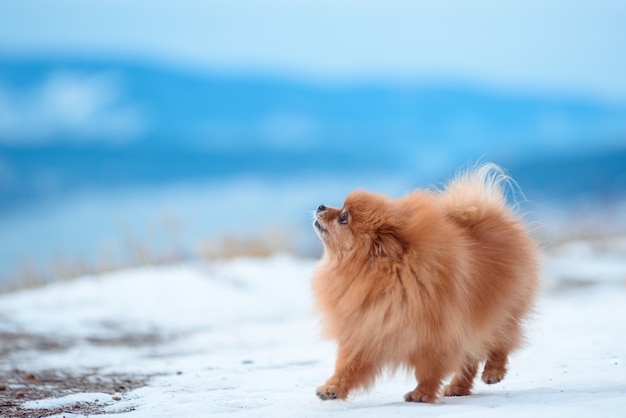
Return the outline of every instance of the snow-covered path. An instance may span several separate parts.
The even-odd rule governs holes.
[[[472,397],[446,398],[433,405],[403,403],[402,395],[414,387],[413,377],[401,375],[384,377],[369,393],[354,394],[348,401],[320,402],[313,392],[333,371],[334,344],[321,341],[312,309],[309,281],[315,262],[282,256],[124,271],[0,296],[0,332],[35,335],[64,342],[54,349],[26,345],[0,359],[0,375],[15,368],[36,374],[46,370],[61,370],[78,374],[87,369],[100,373],[150,376],[146,386],[120,394],[121,400],[113,400],[110,394],[82,393],[56,399],[28,400],[20,408],[42,409],[68,407],[60,416],[72,416],[72,406],[79,402],[97,404],[101,410],[130,417],[273,416],[329,417],[334,416],[374,417],[407,415],[473,417],[497,416],[626,417],[626,257],[621,253],[597,253],[583,242],[544,257],[544,291],[529,329],[527,347],[512,356],[508,377],[498,385],[488,386],[477,380]],[[9,385],[5,392],[20,390]]]

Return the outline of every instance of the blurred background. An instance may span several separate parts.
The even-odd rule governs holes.
[[[0,286],[5,288],[141,264],[287,251],[302,256],[316,256],[322,250],[311,228],[312,211],[321,203],[340,206],[346,194],[357,186],[397,197],[416,187],[439,185],[453,173],[478,161],[496,161],[516,179],[523,193],[516,197],[535,223],[537,236],[546,243],[579,237],[624,234],[626,229],[626,3],[622,1],[542,0],[509,1],[335,1],[295,2],[284,0],[179,1],[59,0],[53,2],[0,0]]]

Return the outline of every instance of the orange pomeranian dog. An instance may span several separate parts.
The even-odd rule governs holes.
[[[434,403],[438,398],[443,379],[453,373],[454,377],[442,392],[446,396],[469,395],[480,363],[485,362],[482,380],[489,385],[501,381],[506,373],[509,353],[520,346],[522,339],[522,323],[531,310],[538,286],[538,265],[536,245],[506,200],[502,185],[510,180],[496,165],[488,164],[456,177],[441,191],[417,191],[397,200],[362,191],[351,193],[340,210],[322,205],[316,210],[314,227],[324,245],[324,254],[313,278],[313,289],[326,336],[338,342],[338,352],[334,374],[316,392],[322,400],[345,399],[352,390],[370,387],[384,368],[394,370],[403,367],[414,372],[418,383],[416,388],[405,395],[405,401]]]

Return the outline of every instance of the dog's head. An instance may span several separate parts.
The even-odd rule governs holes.
[[[341,256],[353,253],[365,256],[398,257],[402,255],[405,246],[399,235],[398,226],[394,218],[391,201],[384,196],[357,190],[349,195],[340,209],[320,205],[315,213],[314,227],[318,235],[323,242],[325,249],[329,254]]]

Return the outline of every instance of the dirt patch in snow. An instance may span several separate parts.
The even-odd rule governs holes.
[[[81,374],[72,374],[64,371],[52,370],[39,371],[35,374],[22,370],[13,370],[0,374],[0,409],[2,416],[15,417],[43,417],[66,413],[71,414],[94,415],[105,413],[104,408],[122,399],[125,393],[145,385],[150,376],[134,376],[115,374],[102,374],[95,370],[90,370]],[[97,399],[87,402],[78,402],[68,405],[42,409],[32,408],[23,408],[24,402],[53,398],[57,398],[76,393],[103,393],[103,399]],[[118,412],[127,412],[127,408]]]
[[[23,367],[28,363],[24,361],[19,369],[12,366],[15,362],[14,356],[26,353],[30,356],[46,355],[46,353],[64,351],[78,343],[102,347],[107,346],[113,347],[123,345],[131,347],[157,344],[162,341],[155,335],[121,335],[111,338],[85,338],[78,340],[70,338],[55,338],[34,334],[11,332],[0,332],[0,417],[44,417],[61,414],[76,415],[96,415],[105,413],[126,412],[133,409],[104,409],[123,399],[125,393],[145,386],[153,375],[138,375],[101,373],[99,369],[69,370],[54,369],[46,370],[29,370]],[[57,399],[71,394],[102,393],[101,397],[50,407],[39,408],[30,401],[41,401],[45,399]],[[23,407],[28,401],[29,407]]]

